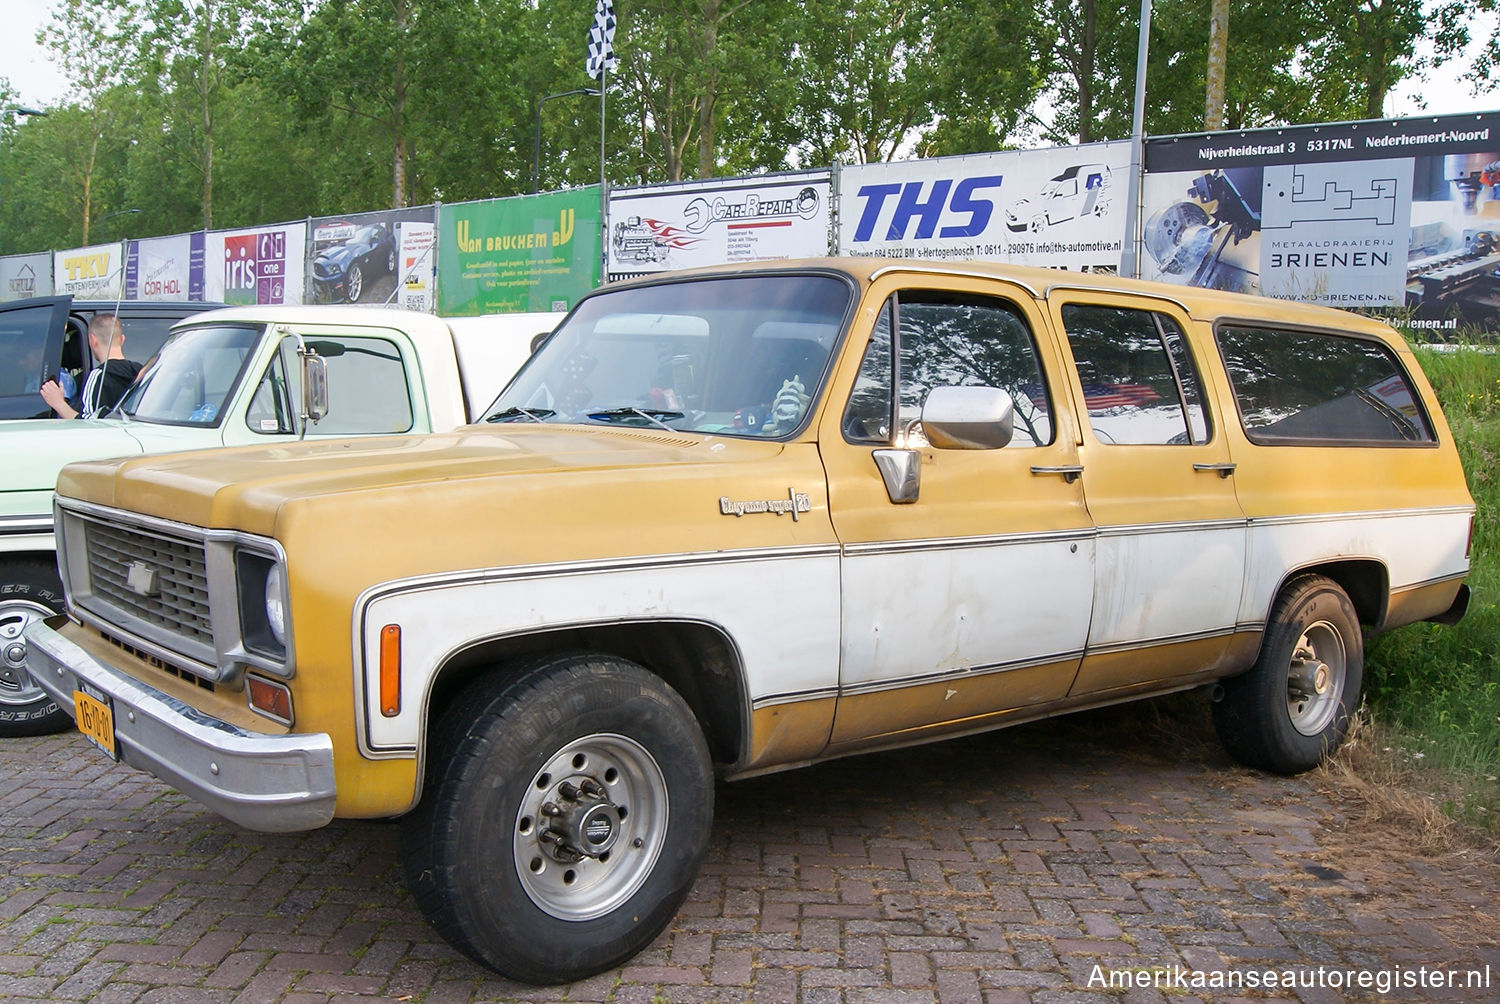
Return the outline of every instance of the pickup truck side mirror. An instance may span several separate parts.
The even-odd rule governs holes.
[[[307,421],[315,423],[327,415],[329,407],[327,367],[326,359],[310,348],[299,349],[302,369],[302,396],[303,430],[305,435]]]
[[[1000,449],[1008,445],[1013,436],[1014,402],[1007,392],[993,387],[934,387],[924,402],[920,419],[920,426],[928,444],[937,449],[974,450]],[[918,500],[920,485],[920,450],[908,448],[875,449],[873,458],[885,484],[890,501],[894,504],[909,504]]]

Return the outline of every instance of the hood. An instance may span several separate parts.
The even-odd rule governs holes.
[[[23,492],[51,492],[61,468],[72,461],[139,455],[144,451],[141,443],[128,432],[126,423],[116,419],[84,420],[43,419],[0,423],[0,455],[6,459],[0,467],[0,493]]]
[[[610,506],[610,492],[649,479],[674,478],[699,465],[773,458],[786,446],[689,433],[560,426],[468,427],[444,434],[356,439],[213,450],[71,465],[59,478],[59,494],[200,526],[237,529],[272,536],[286,508],[374,494],[415,506],[417,497],[437,498],[445,508],[464,492],[459,486],[469,482],[471,500],[493,512],[527,505],[559,490],[592,495],[594,508]]]
[[[347,244],[341,244],[326,249],[315,256],[314,263],[319,265],[332,266],[338,270],[346,268],[348,264],[356,255],[356,249]]]

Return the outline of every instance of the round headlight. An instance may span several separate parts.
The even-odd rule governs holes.
[[[264,597],[267,622],[271,633],[278,643],[284,646],[286,641],[285,576],[282,566],[273,563],[266,575]]]

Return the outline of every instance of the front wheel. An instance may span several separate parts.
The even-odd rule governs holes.
[[[359,264],[353,264],[350,268],[346,280],[346,300],[350,303],[357,302],[363,291],[363,275]]]
[[[1307,574],[1288,583],[1273,607],[1257,661],[1248,673],[1224,682],[1224,697],[1213,705],[1213,718],[1219,738],[1231,756],[1250,766],[1282,774],[1293,774],[1313,768],[1336,750],[1346,736],[1351,717],[1360,699],[1363,670],[1363,641],[1356,612],[1344,591],[1328,577]]]
[[[0,563],[0,738],[42,735],[63,731],[71,725],[71,718],[32,681],[25,667],[26,643],[22,633],[30,624],[64,610],[64,593],[57,571],[39,560]]]
[[[542,985],[574,981],[618,965],[648,945],[670,922],[689,891],[706,849],[712,820],[713,776],[707,745],[690,708],[670,686],[636,664],[597,655],[550,656],[505,679],[482,678],[459,695],[437,723],[429,746],[426,788],[420,806],[403,822],[404,863],[412,895],[440,934],[463,953],[513,979]]]

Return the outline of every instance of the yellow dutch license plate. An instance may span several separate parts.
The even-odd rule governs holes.
[[[112,707],[106,700],[101,700],[76,689],[74,694],[76,725],[81,733],[113,759],[118,759]]]

